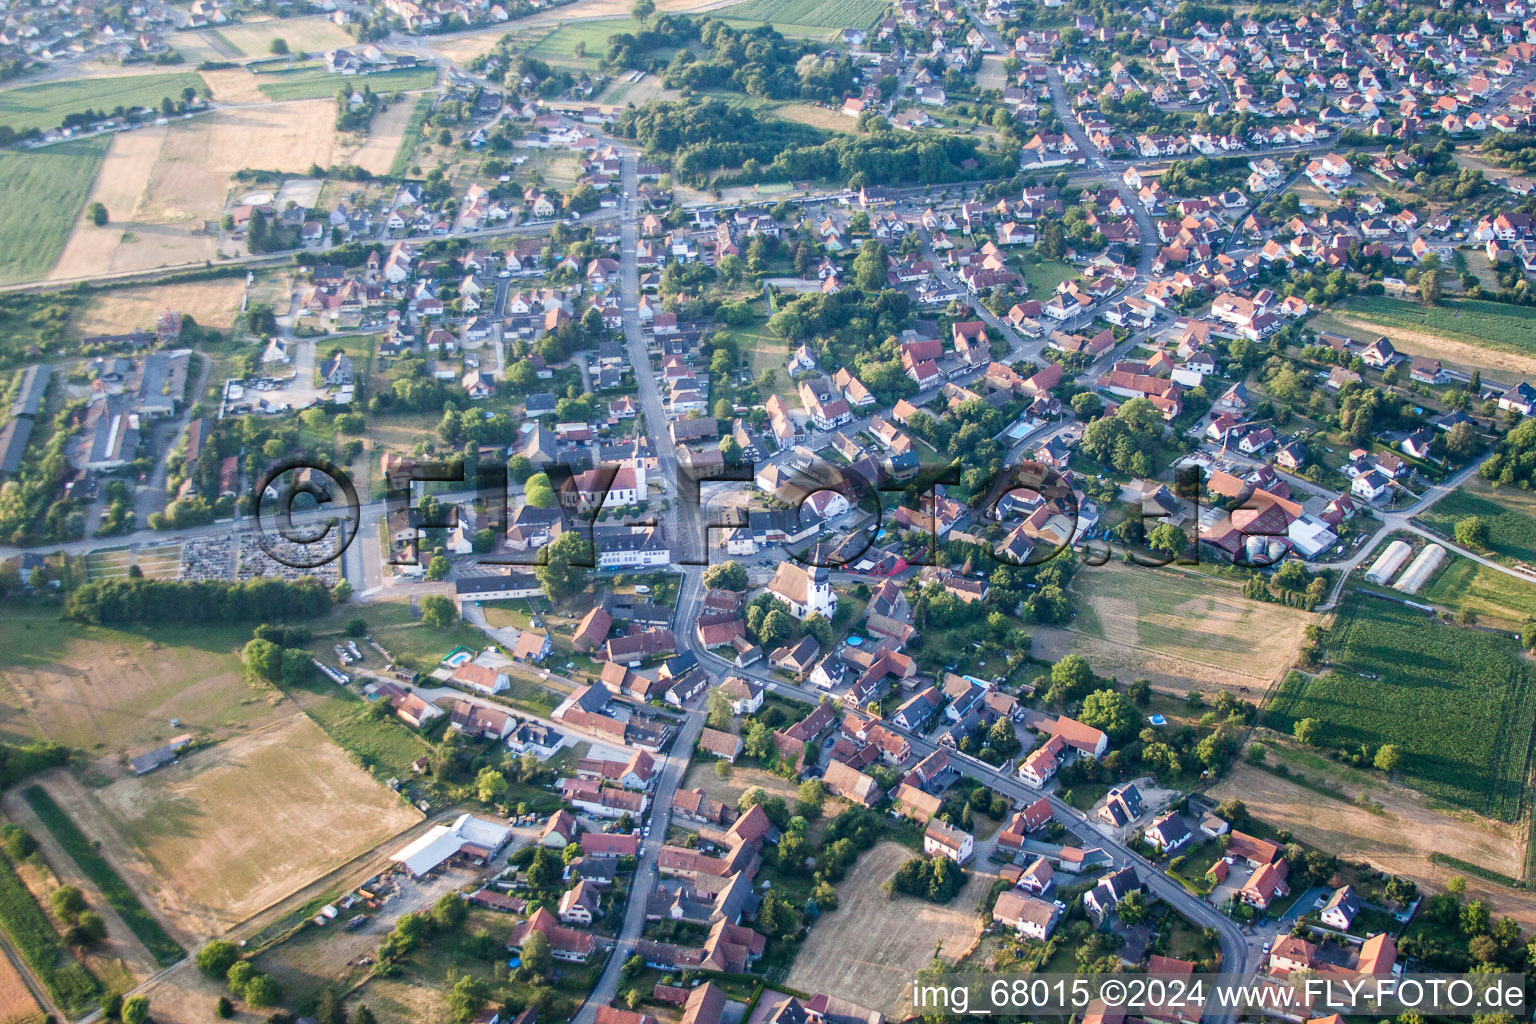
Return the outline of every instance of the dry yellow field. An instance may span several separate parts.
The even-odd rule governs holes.
[[[257,76],[242,68],[228,68],[217,70],[205,70],[198,72],[211,91],[214,99],[219,102],[235,104],[266,103],[270,99],[259,89]]]
[[[897,843],[883,842],[863,854],[839,888],[839,909],[823,915],[810,930],[786,981],[786,986],[809,992],[844,993],[896,1020],[911,1015],[911,983],[916,971],[928,965],[940,943],[940,957],[952,963],[968,952],[982,931],[976,910],[983,895],[997,877],[971,866],[966,886],[949,904],[941,906],[911,897],[889,898],[880,888],[913,853]]]
[[[772,108],[773,115],[786,120],[804,124],[824,130],[845,133],[855,133],[857,129],[856,120],[843,114],[839,111],[804,103],[788,103]]]
[[[307,716],[297,714],[266,729],[191,755],[151,775],[122,779],[96,794],[107,819],[152,868],[151,877],[138,879],[147,890],[171,889],[187,914],[208,923],[210,932],[222,931],[415,824],[422,817],[356,765]]]
[[[216,280],[168,285],[153,285],[98,293],[81,320],[80,329],[85,335],[118,333],[151,327],[160,311],[168,307],[189,315],[200,325],[228,329],[235,320],[244,291],[244,278],[225,278]]]
[[[1123,683],[1145,677],[1161,688],[1176,691],[1228,687],[1254,696],[1262,692],[1291,664],[1307,624],[1316,618],[1310,613],[1246,599],[1237,584],[1167,568],[1142,568],[1114,560],[1101,567],[1082,567],[1070,586],[1079,603],[1076,617],[1065,627],[1038,627],[1033,634],[1033,656],[1051,662],[1070,652],[1084,656],[1099,675],[1113,675]]]
[[[35,1024],[43,1020],[43,1013],[8,957],[0,957],[0,1024]]]
[[[81,218],[50,278],[60,280],[200,261],[216,256],[217,225],[232,189],[231,174],[250,167],[302,174],[312,165],[354,163],[376,173],[386,172],[400,142],[408,112],[392,110],[379,118],[374,132],[363,141],[335,132],[333,101],[317,98],[220,111],[194,119],[118,135],[114,139],[89,199],[106,205],[112,224],[97,229]]]
[[[1382,805],[1378,814],[1346,801],[1336,800],[1238,760],[1233,770],[1210,792],[1214,800],[1233,798],[1243,801],[1252,816],[1278,829],[1289,830],[1298,840],[1350,860],[1365,861],[1383,871],[1403,875],[1438,892],[1457,870],[1430,862],[1429,855],[1438,851],[1515,878],[1523,874],[1526,836],[1521,826],[1498,823],[1467,813],[1463,816],[1434,809],[1424,796],[1402,788],[1383,784],[1365,791],[1365,797]],[[1536,897],[1468,876],[1468,891],[1489,894],[1501,913],[1508,913],[1528,928],[1536,923]],[[1335,775],[1328,782],[1353,798],[1360,790]]]
[[[1478,345],[1449,339],[1396,326],[1388,327],[1342,313],[1330,312],[1314,320],[1311,325],[1317,329],[1335,331],[1369,343],[1378,337],[1387,336],[1399,352],[1436,358],[1448,368],[1465,372],[1490,370],[1525,375],[1536,374],[1536,358],[1516,353],[1496,350]]]

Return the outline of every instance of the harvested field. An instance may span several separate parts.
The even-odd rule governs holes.
[[[1178,692],[1225,687],[1259,694],[1289,666],[1312,614],[1243,598],[1238,587],[1223,580],[1166,569],[1140,568],[1113,561],[1101,567],[1082,567],[1071,584],[1080,608],[1074,621],[1066,627],[1037,627],[1033,637],[1033,656],[1051,662],[1070,652],[1087,658],[1097,674],[1114,676],[1122,682],[1145,677],[1161,688]]]
[[[257,164],[264,169],[302,173],[312,166],[354,163],[378,174],[389,170],[407,115],[380,117],[379,130],[361,141],[334,131],[332,102],[325,100],[306,100],[220,111],[190,120],[115,136],[89,199],[103,202],[117,231],[94,228],[81,217],[51,277],[65,279],[199,261],[216,256],[217,224],[224,211],[233,172]]]
[[[931,961],[936,943],[941,944],[940,956],[953,964],[969,951],[981,932],[977,906],[996,876],[972,867],[965,887],[949,904],[940,906],[910,897],[889,898],[880,888],[913,853],[899,844],[886,841],[865,852],[839,888],[839,909],[823,915],[812,927],[785,982],[788,987],[810,992],[847,993],[894,1019],[902,1019],[912,1012],[910,984],[916,972]]]
[[[771,112],[773,116],[827,131],[846,133],[856,133],[856,119],[844,115],[839,111],[805,103],[788,103],[772,108]]]
[[[160,312],[169,306],[191,316],[199,325],[227,329],[233,325],[244,293],[244,278],[232,277],[197,282],[118,289],[97,293],[80,322],[80,330],[84,335],[117,333],[151,328]]]
[[[416,823],[421,817],[349,760],[308,717],[297,714],[262,731],[183,758],[181,762],[150,775],[122,780],[98,793],[104,814],[155,869],[154,878],[139,880],[151,890],[172,888],[190,913],[216,931],[227,928]]]
[[[1410,355],[1430,356],[1441,361],[1446,367],[1465,372],[1475,369],[1521,375],[1536,374],[1536,357],[1500,350],[1411,329],[1400,325],[1382,325],[1351,314],[1346,309],[1316,317],[1308,325],[1315,329],[1339,332],[1367,344],[1382,336],[1388,337],[1398,351]]]
[[[44,1015],[17,970],[8,958],[0,957],[0,1024],[39,1024],[44,1019]]]
[[[70,624],[46,614],[13,613],[0,637],[0,663],[7,666],[0,683],[10,691],[0,714],[0,734],[8,738],[46,738],[86,752],[93,770],[110,775],[126,772],[122,759],[161,744],[180,732],[223,738],[241,730],[261,727],[293,712],[278,706],[282,695],[270,688],[246,684],[237,650],[249,636],[248,630],[232,627],[157,627],[153,636],[125,630]],[[172,716],[181,719],[177,728],[168,723]]]
[[[1238,760],[1230,773],[1210,792],[1213,799],[1240,798],[1254,817],[1278,829],[1289,829],[1299,841],[1351,860],[1363,860],[1384,871],[1403,875],[1438,892],[1457,870],[1429,861],[1432,852],[1454,852],[1455,857],[1516,878],[1523,876],[1526,835],[1520,825],[1505,825],[1467,813],[1449,813],[1434,808],[1428,798],[1399,786],[1380,785],[1366,791],[1367,798],[1380,804],[1383,813],[1373,813],[1350,802],[1334,799]],[[1527,929],[1536,924],[1536,897],[1465,875],[1469,892],[1491,894],[1500,913],[1510,913]],[[1361,790],[1332,775],[1328,782],[1352,797]]]
[[[229,68],[220,70],[206,70],[199,72],[212,92],[214,100],[224,103],[267,103],[267,98],[257,86],[258,78],[243,68]]]

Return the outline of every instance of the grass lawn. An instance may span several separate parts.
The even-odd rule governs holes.
[[[1321,725],[1320,745],[1327,748],[1396,744],[1405,755],[1401,776],[1406,783],[1430,795],[1500,820],[1513,820],[1518,814],[1536,710],[1536,694],[1517,642],[1503,636],[1441,624],[1417,612],[1376,599],[1353,594],[1340,609],[1324,645],[1331,670],[1311,677],[1292,671],[1282,683],[1269,709],[1267,725],[1288,734],[1298,719],[1312,718]]]
[[[1526,581],[1460,556],[1451,555],[1449,561],[1421,595],[1427,601],[1456,610],[1471,610],[1481,619],[1498,620],[1513,627],[1528,618],[1536,616],[1536,581]]]
[[[88,139],[72,140],[30,152],[0,151],[0,245],[0,283],[39,279],[52,270],[77,221],[110,144],[110,137],[101,136]],[[119,230],[110,225],[96,230],[109,231]],[[12,93],[0,93],[0,104]]]
[[[258,88],[271,100],[278,101],[334,97],[339,88],[359,88],[366,84],[376,93],[386,93],[398,91],[418,91],[432,88],[436,82],[436,70],[430,67],[422,67],[374,73],[342,81],[330,73],[320,70],[308,70],[273,72],[259,75]]]
[[[1467,481],[1462,487],[1440,499],[1428,512],[1416,517],[1424,527],[1451,537],[1457,521],[1476,514],[1489,525],[1491,551],[1500,560],[1536,565],[1536,496],[1512,487],[1494,488],[1479,478]]]
[[[1031,252],[1022,261],[1020,272],[1029,285],[1029,293],[1031,297],[1043,300],[1051,295],[1060,283],[1078,277],[1077,269],[1061,261],[1040,259]]]
[[[163,98],[169,96],[179,101],[184,87],[202,88],[202,78],[193,72],[171,72],[161,74],[114,76],[57,81],[0,92],[0,122],[21,133],[34,129],[44,130],[61,126],[66,115],[94,110],[110,113],[118,108],[159,107]]]

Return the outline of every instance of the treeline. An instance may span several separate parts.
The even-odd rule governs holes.
[[[237,583],[168,581],[143,578],[111,579],[84,584],[71,594],[66,604],[66,616],[74,621],[97,625],[153,622],[159,624],[258,620],[263,621],[312,618],[327,613],[333,602],[331,591],[313,577],[291,582],[272,579],[259,579]]]

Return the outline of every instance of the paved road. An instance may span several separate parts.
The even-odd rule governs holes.
[[[1261,937],[1247,935],[1236,923],[1090,821],[1084,815],[1052,794],[1045,794],[1050,801],[1054,817],[1087,848],[1097,847],[1110,856],[1116,868],[1132,864],[1150,891],[1198,926],[1216,930],[1224,969],[1245,974],[1259,965]],[[751,667],[742,669],[701,647],[691,630],[686,636],[679,632],[684,644],[709,668],[720,673],[746,676],[769,685],[777,695],[809,703],[818,703],[827,695],[775,679],[767,672]],[[1043,793],[1004,772],[952,750],[951,762],[959,771],[1017,802],[1032,803]],[[916,733],[898,729],[910,741],[914,756],[920,758],[938,749],[933,741]]]
[[[626,149],[622,154],[621,253],[621,299],[623,307],[625,341],[636,376],[646,433],[657,455],[661,478],[666,482],[671,500],[664,518],[667,535],[682,561],[695,560],[703,554],[703,540],[697,528],[699,510],[691,506],[684,512],[677,498],[677,463],[667,427],[668,422],[638,316],[636,155]],[[573,1019],[573,1024],[595,1024],[597,1008],[610,1005],[618,994],[622,968],[643,933],[648,895],[658,883],[657,859],[670,823],[673,800],[706,717],[698,707],[688,710],[660,774],[649,818],[651,837],[642,845],[620,935],[595,987]],[[691,623],[696,620],[703,591],[701,565],[679,565],[682,575],[675,622],[687,648],[693,641]]]

